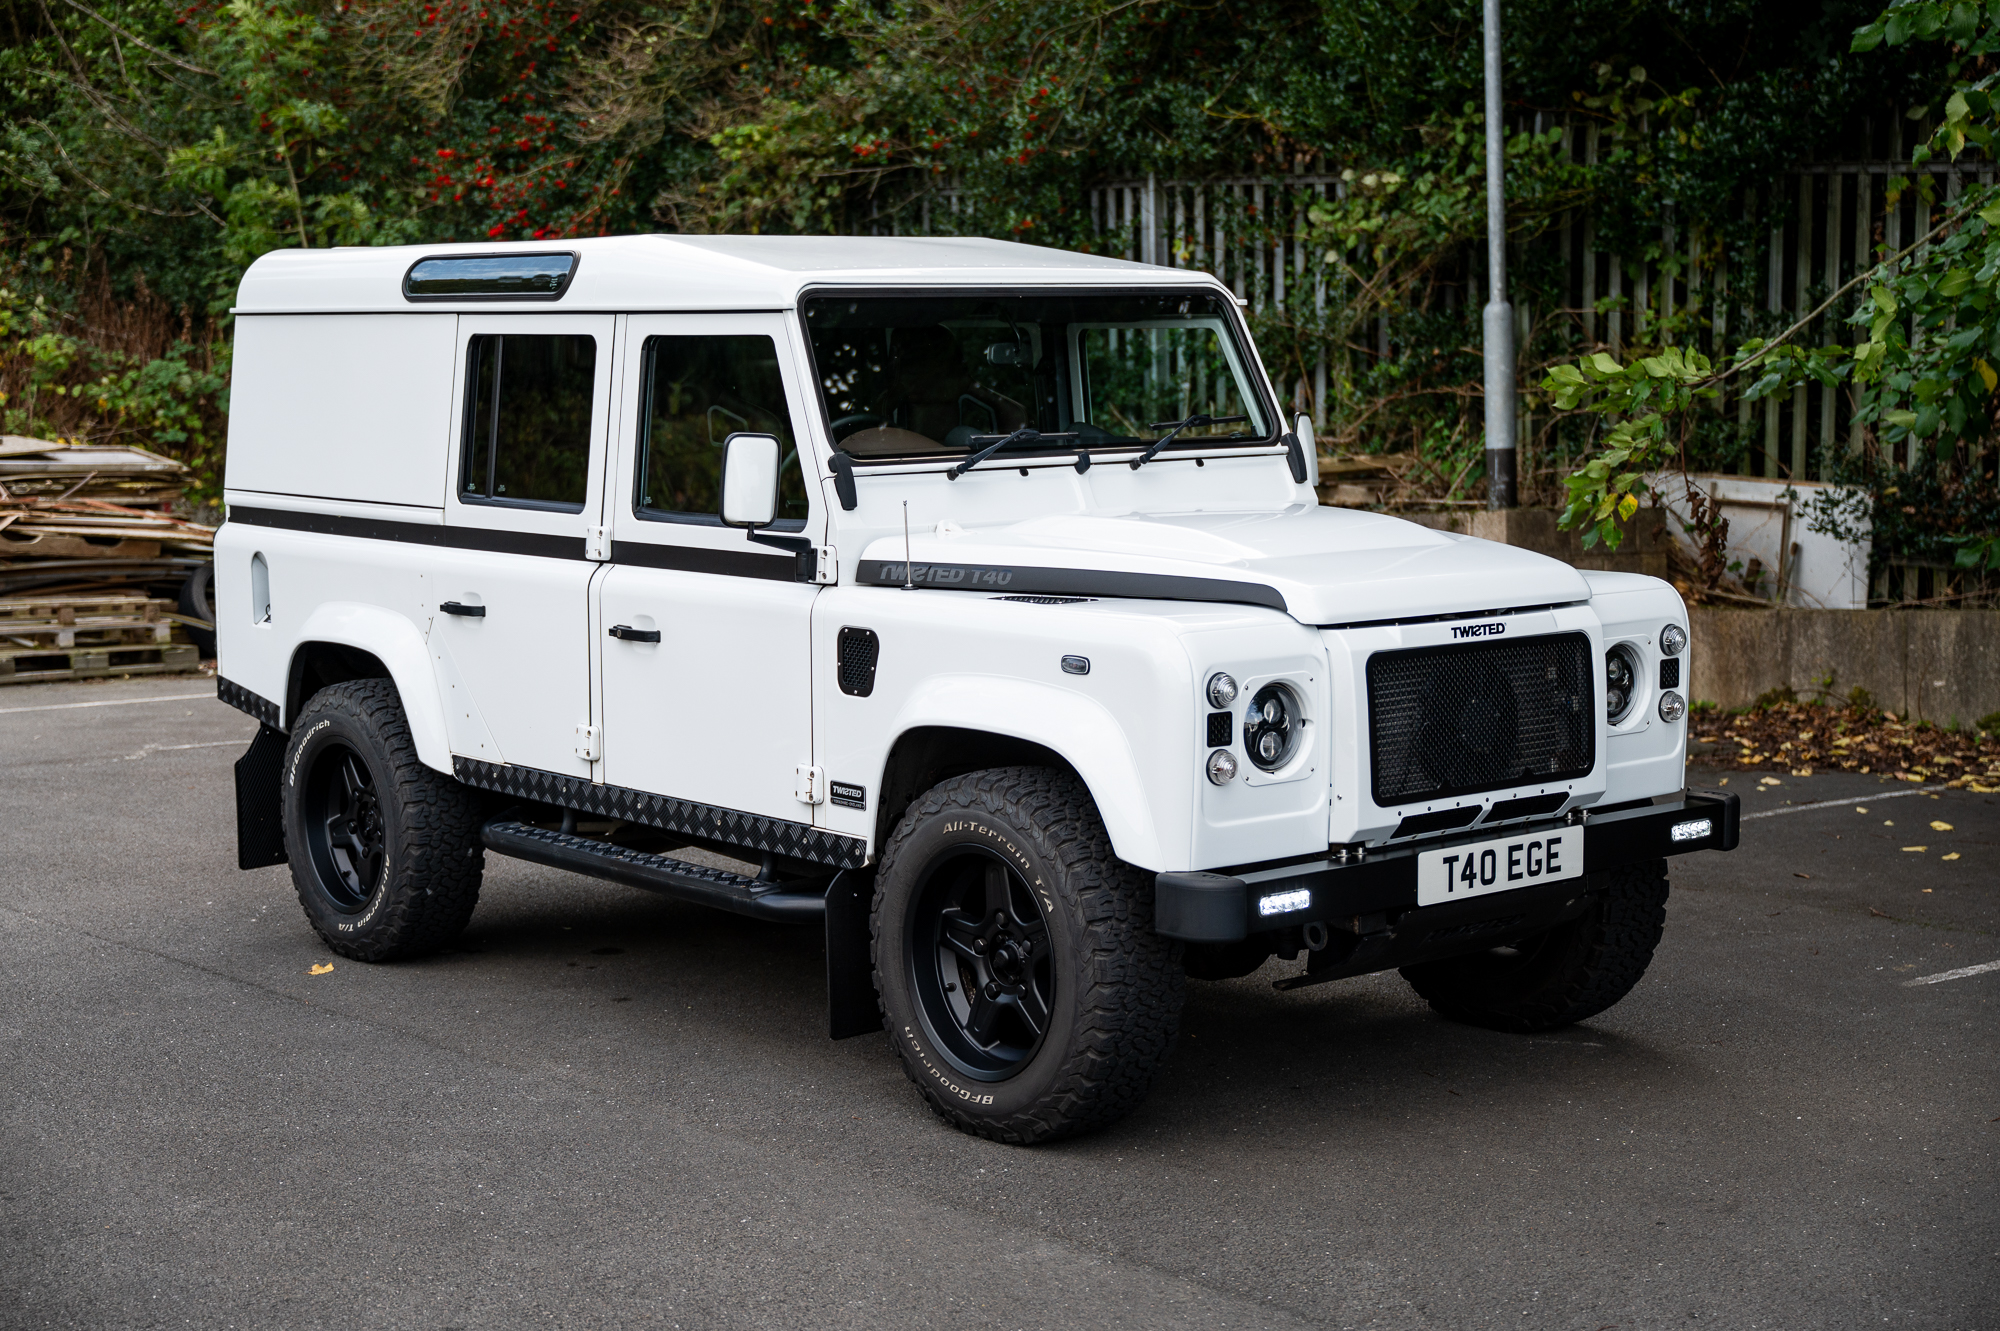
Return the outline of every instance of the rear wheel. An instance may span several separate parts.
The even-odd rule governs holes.
[[[1593,900],[1581,916],[1506,947],[1404,967],[1400,973],[1437,1013],[1450,1019],[1496,1030],[1525,1033],[1555,1029],[1592,1017],[1620,1001],[1642,977],[1662,936],[1668,887],[1666,861],[1662,859],[1622,867],[1595,876]]]
[[[1115,858],[1087,789],[1074,776],[1040,767],[976,772],[935,786],[914,804],[884,849],[873,910],[876,979],[892,1047],[936,1113],[961,1129],[999,1141],[1030,1143],[1101,1127],[1125,1115],[1143,1098],[1173,1045],[1184,988],[1178,945],[1153,932],[1151,878]]]
[[[385,961],[421,955],[446,944],[461,931],[475,907],[484,864],[477,801],[469,790],[419,761],[394,685],[385,679],[336,684],[315,695],[297,719],[285,759],[282,794],[287,855],[300,901],[315,930],[337,953],[360,960]]]

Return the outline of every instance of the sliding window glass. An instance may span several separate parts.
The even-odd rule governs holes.
[[[586,494],[595,374],[596,339],[588,335],[497,334],[476,336],[470,340],[467,415],[460,495],[462,501],[510,504],[572,512],[581,511]]]
[[[652,336],[643,343],[644,388],[640,421],[641,441],[634,510],[643,519],[718,525],[722,445],[732,433],[774,434],[783,446],[777,530],[802,530],[808,513],[807,494],[774,340],[766,335]]]

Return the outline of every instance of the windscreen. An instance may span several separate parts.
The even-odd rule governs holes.
[[[1270,441],[1276,432],[1222,295],[1207,293],[1148,293],[881,296],[830,295],[807,298],[804,311],[821,396],[835,444],[857,459],[957,455],[1023,428],[1075,437],[1046,443],[1049,450],[1148,445],[1179,426],[1171,447]]]

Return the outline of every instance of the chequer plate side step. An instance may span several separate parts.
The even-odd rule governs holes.
[[[453,773],[463,783],[516,798],[657,828],[672,834],[839,868],[860,868],[867,863],[866,840],[791,821],[707,805],[534,768],[491,763],[454,754]]]
[[[481,835],[486,846],[497,853],[673,896],[755,918],[780,921],[818,921],[825,915],[824,879],[777,884],[662,855],[613,845],[605,842],[514,821],[496,820],[485,825]],[[818,892],[786,890],[800,887],[818,888]]]

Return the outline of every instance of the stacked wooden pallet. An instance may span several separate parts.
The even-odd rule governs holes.
[[[82,678],[114,674],[165,673],[198,668],[199,650],[192,644],[174,641],[175,622],[183,619],[169,601],[145,596],[117,594],[103,595],[70,595],[0,600],[0,683]]]
[[[0,435],[0,683],[190,669],[213,650],[209,592],[214,529],[179,514],[189,473],[183,464],[144,449],[121,445],[86,445]]]

